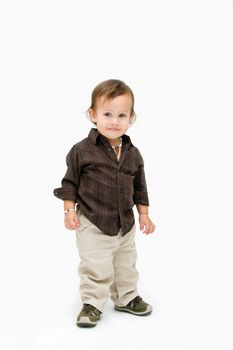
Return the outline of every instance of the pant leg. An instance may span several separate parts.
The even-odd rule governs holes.
[[[80,258],[79,272],[80,278],[80,294],[82,302],[90,304],[94,306],[102,312],[105,304],[110,295],[110,286],[113,282],[114,275],[113,262],[113,251],[115,250],[114,246],[116,243],[116,237],[111,237],[104,234],[83,215],[79,213],[80,227],[76,231],[76,240]]]
[[[120,234],[118,237],[119,241],[119,245],[117,250],[115,253],[113,261],[114,273],[114,280],[110,288],[111,294],[111,298],[116,306],[124,306],[128,304],[132,299],[138,295],[137,285],[139,276],[138,272],[136,268],[136,264],[137,254],[135,242],[135,225],[131,231],[124,236]]]

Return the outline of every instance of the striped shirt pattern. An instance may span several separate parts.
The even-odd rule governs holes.
[[[92,128],[89,133],[88,137],[79,142],[74,145],[66,156],[67,170],[61,182],[61,187],[54,189],[54,195],[58,198],[64,200],[71,200],[77,203],[80,210],[83,214],[105,234],[112,236],[117,235],[121,227],[123,235],[131,230],[135,222],[133,208],[134,204],[140,204],[149,206],[149,202],[145,176],[143,159],[139,151],[132,143],[129,136],[125,135],[122,136],[122,146],[120,159],[118,160],[116,154],[107,139],[94,128]]]

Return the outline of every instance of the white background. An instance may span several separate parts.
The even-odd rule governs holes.
[[[232,217],[233,197],[232,142],[233,50],[233,2],[224,0],[166,1],[107,0],[63,1],[56,0],[20,1],[3,0],[0,5],[1,59],[1,188],[0,255],[0,349],[34,350],[111,349],[180,350],[233,349],[232,331],[233,317],[232,256],[233,230]],[[53,196],[53,188],[58,187],[66,169],[65,157],[72,145],[86,136],[92,126],[85,116],[85,110],[89,107],[91,91],[98,82],[110,78],[122,79],[131,86],[135,94],[138,119],[128,132],[134,144],[138,146],[144,156],[150,199],[150,214],[157,227],[156,233],[147,237],[137,230],[138,265],[141,295],[155,306],[153,315],[143,318],[116,312],[110,300],[101,321],[95,329],[80,329],[75,326],[75,319],[81,307],[77,269],[79,260],[73,232],[64,229],[62,203]]]

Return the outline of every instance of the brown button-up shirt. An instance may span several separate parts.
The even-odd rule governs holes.
[[[144,169],[144,165],[142,157],[139,151],[131,142],[129,136],[125,135],[122,136],[122,149],[119,162],[112,147],[103,135],[93,128],[89,133],[88,137],[73,146],[66,157],[67,169],[66,173],[62,180],[62,187],[54,189],[54,195],[63,200],[71,200],[78,203],[79,208],[83,214],[105,234],[112,236],[117,235],[121,227],[123,235],[130,231],[134,224],[134,215],[132,207],[136,204],[149,205]]]

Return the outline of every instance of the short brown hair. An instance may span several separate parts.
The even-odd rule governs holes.
[[[91,99],[91,104],[87,111],[87,115],[89,116],[89,110],[92,109],[94,110],[96,108],[97,100],[102,97],[105,97],[106,100],[111,100],[115,98],[116,97],[127,94],[131,96],[132,101],[132,105],[130,119],[130,123],[131,123],[136,119],[136,115],[134,109],[134,95],[130,87],[123,82],[123,81],[115,79],[110,79],[102,82],[97,85],[92,92]]]

